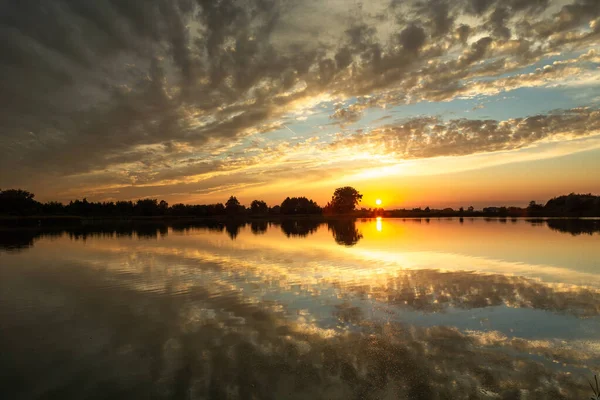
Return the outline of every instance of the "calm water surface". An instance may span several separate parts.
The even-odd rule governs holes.
[[[0,231],[0,399],[487,399],[589,399],[591,393],[586,380],[600,370],[600,220],[547,220],[374,220],[320,223],[305,220],[250,224],[228,223],[91,227],[68,231]]]

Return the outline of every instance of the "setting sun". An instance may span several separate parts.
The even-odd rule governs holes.
[[[375,205],[379,205],[378,206],[382,204],[382,203],[381,199],[377,199],[375,203],[377,204]]]

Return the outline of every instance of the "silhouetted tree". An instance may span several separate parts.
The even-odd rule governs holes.
[[[213,205],[212,206],[212,210],[215,216],[216,215],[224,215],[226,211],[225,207],[222,203],[218,203]]]
[[[544,207],[544,210],[554,214],[562,215],[566,214],[576,216],[587,216],[598,215],[600,212],[600,196],[596,196],[591,194],[581,194],[569,193],[571,194],[556,197],[549,200]]]
[[[167,215],[169,208],[168,204],[165,200],[161,200],[158,205],[159,214],[162,215]]]
[[[338,188],[334,191],[330,204],[331,209],[334,213],[339,214],[343,214],[350,213],[355,210],[356,207],[361,200],[363,196],[357,190],[349,186]]]
[[[170,214],[174,216],[179,216],[194,215],[189,211],[193,211],[190,209],[188,212],[188,208],[192,208],[180,203],[179,203],[172,205],[170,208]]]
[[[528,211],[531,212],[538,212],[542,211],[544,207],[540,204],[537,204],[533,199],[529,204],[527,208]]]
[[[116,209],[118,214],[122,215],[123,216],[128,216],[133,215],[133,211],[134,207],[133,202],[129,201],[117,201],[115,204]]]
[[[310,200],[305,197],[292,197],[294,198],[287,197],[282,203],[280,207],[280,213],[286,215],[320,214],[322,209],[312,200]]]
[[[91,212],[91,208],[86,198],[82,200],[77,199],[74,201],[70,201],[67,207],[69,214],[81,216],[88,216]]]
[[[268,206],[267,206],[266,202],[259,200],[253,200],[251,204],[250,211],[253,214],[266,214],[269,210]]]
[[[61,215],[65,213],[65,207],[62,203],[53,201],[49,201],[49,202],[42,204],[41,207],[42,213],[46,215]]]
[[[9,189],[0,191],[0,214],[17,215],[31,215],[37,213],[40,204],[34,200],[34,194],[22,189]]]
[[[269,214],[276,215],[280,214],[280,207],[279,205],[275,205],[269,209]]]
[[[241,205],[237,198],[234,196],[230,196],[225,205],[225,209],[227,214],[230,215],[238,214],[241,210]]]
[[[160,211],[157,199],[141,199],[136,202],[134,209],[134,213],[139,216],[155,216],[160,215]]]
[[[264,201],[254,200],[248,210],[233,196],[227,201],[227,207],[221,203],[205,205],[187,205],[180,203],[170,206],[165,200],[149,199],[140,199],[135,202],[127,201],[89,202],[86,198],[70,201],[67,205],[57,202],[38,203],[31,192],[19,189],[0,190],[0,214],[20,216],[35,215],[62,215],[104,217],[159,216],[170,215],[174,216],[207,217],[226,215],[242,215],[248,213],[255,215],[284,215],[348,213],[355,210],[360,194],[350,187],[336,189],[337,194],[322,210],[315,202],[304,197],[287,197],[280,206],[269,208]],[[492,214],[503,217],[534,216],[556,216],[587,217],[600,216],[600,196],[572,193],[551,199],[544,205],[532,201],[527,208],[511,207],[483,207],[483,214]],[[432,210],[428,206],[424,210],[420,208],[385,211],[381,208],[369,209],[363,208],[360,213],[371,216],[384,215],[388,216],[405,217],[411,214],[436,216],[457,214],[451,208]],[[474,206],[469,206],[467,210],[462,207],[458,210],[458,215],[475,213]],[[338,199],[355,199],[346,202]]]

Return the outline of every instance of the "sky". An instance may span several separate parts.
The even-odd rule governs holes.
[[[148,197],[193,204],[224,202],[233,194],[245,205],[258,198],[277,205],[287,196],[308,196],[324,206],[336,187],[352,185],[365,195],[361,206],[374,207],[377,198],[385,208],[521,205],[572,192],[600,193],[600,0],[369,0],[219,0],[0,0],[0,188],[26,188],[41,201],[85,198],[95,201],[131,200]]]

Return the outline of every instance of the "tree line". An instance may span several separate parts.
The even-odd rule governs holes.
[[[349,187],[343,187],[335,190],[331,200],[323,209],[314,201],[305,197],[287,197],[278,205],[270,206],[263,200],[253,200],[249,207],[242,205],[236,197],[232,196],[224,203],[201,205],[193,205],[180,203],[169,205],[166,201],[151,198],[134,201],[126,201],[90,202],[85,197],[81,200],[77,199],[66,204],[53,201],[42,203],[35,200],[35,195],[28,191],[20,189],[0,190],[0,215],[19,216],[70,216],[93,217],[146,217],[163,216],[186,217],[239,216],[296,215],[320,215],[324,213],[339,214],[345,214],[353,212],[362,196],[356,189]]]
[[[490,216],[495,217],[529,217],[556,216],[587,217],[600,216],[600,196],[589,194],[571,194],[555,197],[542,204],[531,201],[527,207],[486,207],[476,211],[473,206],[458,209],[446,208],[442,209],[422,208],[387,210],[380,208],[357,208],[363,197],[354,187],[346,186],[335,190],[329,202],[323,207],[307,197],[286,197],[281,204],[270,206],[263,200],[253,200],[248,207],[242,205],[236,197],[232,196],[224,203],[197,205],[179,203],[170,205],[165,200],[151,199],[140,199],[136,201],[127,201],[91,202],[86,199],[71,201],[67,204],[51,201],[43,203],[36,201],[33,193],[20,189],[0,190],[0,215],[9,216],[67,216],[90,217],[116,217],[121,218],[171,216],[175,217],[258,216],[333,215],[348,215],[358,217],[371,217],[375,216],[396,217]]]
[[[592,194],[572,194],[558,196],[548,200],[544,205],[531,200],[526,207],[507,206],[490,206],[477,210],[472,206],[455,209],[451,208],[436,209],[428,207],[420,208],[387,210],[379,209],[367,209],[363,208],[354,212],[357,217],[381,216],[386,217],[405,218],[410,217],[423,218],[446,217],[496,217],[500,218],[513,217],[600,217],[600,197]]]

